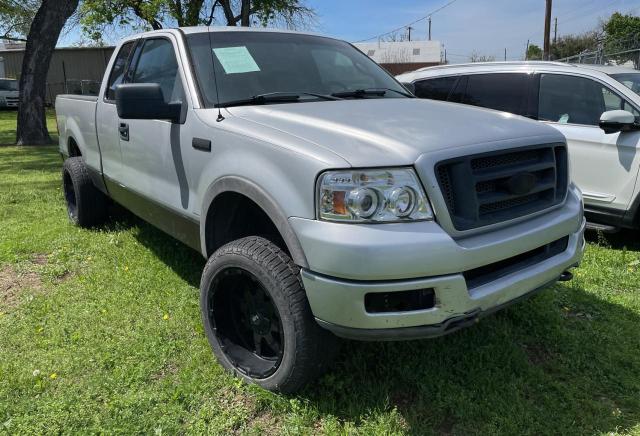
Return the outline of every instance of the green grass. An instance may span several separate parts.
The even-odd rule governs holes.
[[[592,236],[583,265],[572,282],[555,286],[472,327],[440,339],[399,343],[346,343],[333,371],[296,396],[279,396],[245,384],[224,373],[213,358],[200,323],[197,286],[204,259],[159,231],[124,213],[102,230],[84,231],[68,224],[60,187],[61,161],[54,147],[1,147],[0,152],[0,286],[0,389],[0,434],[83,433],[341,434],[640,434],[640,240],[637,233],[625,233],[606,239]]]
[[[0,146],[6,145],[16,144],[16,119],[17,111],[13,109],[4,109],[0,111]],[[47,127],[53,141],[57,141],[57,134],[55,114],[53,110],[47,110],[46,114],[47,118]]]

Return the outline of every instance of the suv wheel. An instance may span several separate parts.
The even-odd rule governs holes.
[[[63,187],[68,214],[69,218],[72,223],[81,227],[91,227],[99,224],[103,222],[107,214],[107,197],[94,186],[86,167],[81,157],[72,157],[65,160],[63,167]]]
[[[286,254],[270,241],[260,237],[246,237],[223,246],[213,254],[205,266],[201,282],[201,293],[200,304],[206,334],[215,355],[223,367],[245,380],[259,385],[266,389],[281,392],[294,392],[311,379],[318,377],[327,366],[337,350],[337,338],[317,325],[313,317],[299,275],[299,269]]]

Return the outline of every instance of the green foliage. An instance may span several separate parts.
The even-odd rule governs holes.
[[[579,54],[586,51],[592,51],[597,49],[598,41],[598,33],[594,31],[576,35],[567,35],[558,37],[556,43],[551,45],[551,55],[552,59],[561,59]]]
[[[603,24],[603,29],[605,33],[605,49],[606,53],[616,53],[640,48],[640,16],[631,15],[631,14],[626,15],[616,12]],[[633,61],[636,68],[640,66],[640,54],[637,52],[625,53],[615,56],[615,59],[619,62]]]
[[[530,44],[527,50],[526,57],[527,60],[542,60],[543,54],[543,50],[538,46],[534,44]]]
[[[0,0],[0,39],[14,39],[23,40],[26,36],[34,16],[40,4],[40,0]]]
[[[248,12],[248,26],[257,23],[264,25],[281,25],[287,27],[298,27],[308,25],[313,19],[313,10],[303,5],[302,0],[245,0],[239,1],[227,0],[84,0],[80,7],[80,21],[84,33],[91,39],[99,40],[108,27],[130,27],[136,30],[146,30],[174,26],[191,26],[217,24],[234,26],[242,23],[241,11],[244,6]]]
[[[60,182],[61,159],[55,147],[0,147],[0,332],[0,434],[292,434],[379,435],[418,434],[543,435],[640,434],[640,292],[640,238],[637,232],[604,237],[589,235],[586,256],[573,281],[551,287],[535,297],[482,320],[478,325],[435,340],[389,343],[346,343],[333,371],[295,396],[279,396],[242,383],[222,371],[213,357],[203,331],[198,306],[198,285],[204,258],[142,221],[114,208],[114,222],[99,230],[83,230],[68,224]],[[13,271],[18,280],[32,286],[15,286],[7,280]],[[7,291],[13,294],[11,308],[6,305]],[[14,111],[0,113],[8,121]]]

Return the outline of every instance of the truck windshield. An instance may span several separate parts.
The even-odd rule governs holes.
[[[349,98],[406,98],[411,96],[394,78],[369,58],[346,42],[323,37],[290,33],[225,31],[219,32],[187,34],[187,39],[198,85],[206,107],[258,104],[289,103],[308,101],[326,101]],[[292,97],[283,98],[285,93]],[[216,95],[216,79],[218,96]]]
[[[623,73],[619,74],[612,74],[611,76],[619,82],[623,84],[627,87],[634,91],[635,93],[640,95],[640,73]]]
[[[18,91],[18,81],[14,80],[0,79],[0,91]]]

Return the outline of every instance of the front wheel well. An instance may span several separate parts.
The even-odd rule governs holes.
[[[69,138],[68,145],[68,151],[69,157],[81,157],[82,155],[79,147],[77,143],[73,138]]]
[[[249,236],[261,236],[267,239],[291,256],[284,240],[274,223],[264,210],[248,197],[236,192],[225,192],[220,194],[214,199],[207,212],[205,227],[206,255],[210,256],[220,247],[232,241]]]

